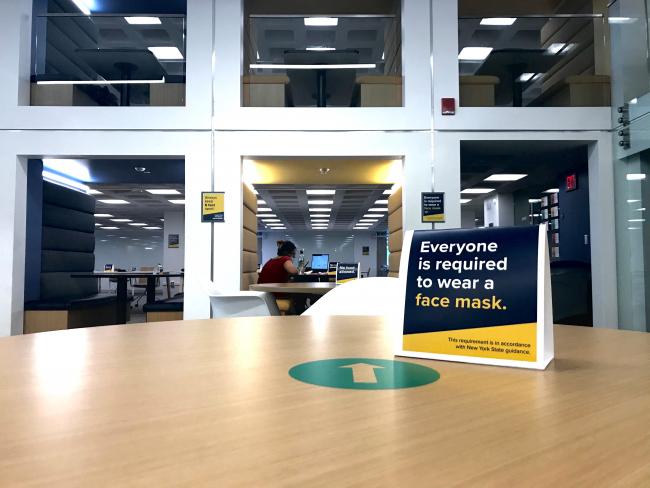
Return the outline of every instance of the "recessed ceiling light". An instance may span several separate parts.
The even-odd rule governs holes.
[[[472,200],[470,199],[460,199],[460,203],[463,204],[469,203]]]
[[[461,191],[461,194],[485,194],[494,191],[494,189],[492,188],[470,188]]]
[[[309,208],[310,213],[317,213],[315,212],[322,213],[329,213],[331,212],[331,208]]]
[[[393,192],[393,190],[391,189],[387,189],[383,191],[383,195],[391,195]]]
[[[554,55],[561,51],[566,45],[565,43],[552,43],[546,50],[548,54],[550,54]]]
[[[120,199],[102,199],[97,201],[99,201],[99,202],[110,205],[120,205],[129,204],[130,202]]]
[[[125,236],[121,236],[118,238],[123,239],[127,239],[127,237]]]
[[[645,219],[641,218],[642,219],[628,219],[628,222],[645,222]]]
[[[169,203],[180,205],[184,205],[185,203],[185,199],[171,199],[167,201],[171,202]]]
[[[640,173],[635,173],[637,174],[632,173],[626,175],[626,179],[629,181],[643,180],[646,179],[646,174]]]
[[[359,222],[363,223],[372,222],[376,222],[379,220],[377,219],[360,219]]]
[[[97,223],[93,224],[97,227],[100,227],[102,224]]]
[[[554,194],[552,193],[559,193],[559,189],[557,188],[551,188],[546,190],[542,193]]]
[[[386,208],[371,208],[367,211],[372,212],[386,212],[389,210]]]
[[[144,229],[149,230],[160,230],[161,228],[162,227],[154,226],[147,226],[143,227]]]
[[[277,215],[272,213],[270,214],[266,214],[256,215],[257,218],[270,217],[277,217]]]
[[[540,199],[528,199],[528,202],[531,203],[541,203],[542,200]]]
[[[148,225],[145,223],[130,223],[127,225],[138,227],[142,227]]]
[[[637,21],[637,18],[625,17],[617,17],[613,16],[615,17],[609,17],[607,21],[611,24],[628,24],[633,23]]]
[[[147,250],[151,250],[154,248],[150,247],[146,247],[143,249]]]
[[[306,192],[307,195],[334,195],[336,192],[336,190],[328,189],[307,189]]]
[[[174,46],[157,46],[153,47],[148,47],[148,50],[151,51],[158,60],[180,60],[184,59],[182,54],[178,48]]]
[[[281,219],[264,218],[261,220],[264,222],[281,222]]]
[[[142,166],[138,166],[134,167],[134,169],[136,172],[144,173],[147,172],[147,168]]]
[[[99,228],[105,230],[118,230],[119,228],[120,227],[108,226],[103,226]]]
[[[531,80],[536,74],[537,73],[529,72],[525,72],[527,73],[522,73],[517,79],[517,81],[524,83],[525,83]]]
[[[311,27],[329,27],[338,25],[338,18],[334,17],[304,17],[304,25]]]
[[[103,194],[102,192],[94,189],[90,189],[90,187],[87,192],[90,195],[94,195]]]
[[[132,219],[128,219],[120,218],[117,219],[113,218],[115,219],[110,219],[111,221],[116,222],[132,222]]]
[[[626,203],[637,203],[642,201],[639,199],[630,199],[626,201],[628,202]]]
[[[160,221],[163,222],[166,220],[163,218],[161,218]]]
[[[266,201],[264,200],[257,200],[257,204],[260,205],[266,205]]]
[[[309,51],[323,52],[326,51],[334,51],[337,49],[333,47],[318,46],[314,46],[312,47],[307,47],[306,50]]]
[[[259,208],[258,207],[257,212],[272,212],[272,210],[271,208],[267,208],[261,207],[263,208]]]
[[[482,61],[486,59],[493,49],[494,48],[488,47],[464,47],[458,56],[458,59],[464,61]]]
[[[388,204],[388,200],[386,199],[375,200],[375,205],[386,205]]]
[[[134,16],[129,16],[124,18],[128,24],[135,25],[157,25],[161,24],[160,18],[156,17]]]
[[[483,18],[480,22],[481,25],[502,26],[509,26],[513,24],[518,18],[502,17],[492,17],[490,18]]]
[[[312,217],[311,222],[314,223],[328,223],[329,221],[329,219],[313,219]]]
[[[99,241],[101,242],[107,242],[107,240],[106,239],[102,239],[102,240]]]
[[[109,218],[114,216],[110,214],[101,213],[97,213],[93,215],[98,218]]]
[[[516,181],[522,179],[528,175],[526,174],[494,174],[484,179],[484,181]]]
[[[159,195],[179,195],[180,193],[179,191],[172,189],[146,189],[145,191],[152,194]]]
[[[378,214],[364,214],[363,217],[366,218],[380,218],[384,217],[384,215]]]
[[[308,205],[331,205],[334,203],[333,200],[308,200]]]

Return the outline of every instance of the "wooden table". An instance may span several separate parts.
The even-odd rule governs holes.
[[[151,272],[91,272],[89,273],[72,273],[71,277],[80,279],[89,278],[99,279],[104,278],[115,279],[117,283],[116,298],[117,296],[117,320],[118,324],[124,324],[127,320],[127,310],[128,306],[127,283],[128,279],[146,278],[146,296],[147,304],[155,303],[156,281],[161,278],[166,278],[166,286],[169,299],[171,298],[170,283],[169,279],[175,277],[184,277],[183,273],[161,273],[155,274]]]
[[[336,287],[336,283],[332,282],[290,282],[288,283],[278,283],[256,284],[250,285],[249,289],[253,291],[260,291],[276,293],[299,294],[324,295]]]
[[[455,363],[409,360],[435,368],[441,375],[440,381],[414,389],[369,391],[317,387],[291,379],[286,372],[296,364],[317,359],[349,357],[392,358],[391,333],[387,324],[377,317],[267,317],[261,318],[173,322],[125,327],[103,327],[53,332],[0,339],[0,486],[274,486],[556,486],[650,486],[650,334],[564,326],[555,328],[557,357],[545,372]]]

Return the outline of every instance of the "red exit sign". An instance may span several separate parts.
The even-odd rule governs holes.
[[[574,174],[567,175],[565,180],[566,184],[566,191],[572,191],[577,189],[577,176],[574,172]]]

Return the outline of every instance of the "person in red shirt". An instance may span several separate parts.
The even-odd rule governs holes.
[[[277,256],[269,260],[263,267],[258,278],[258,284],[271,283],[283,283],[288,282],[291,276],[298,274],[298,270],[291,260],[296,257],[296,246],[290,241],[283,241],[278,248]]]

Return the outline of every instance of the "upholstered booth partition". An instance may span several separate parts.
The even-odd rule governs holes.
[[[403,238],[403,219],[402,196],[402,189],[401,187],[388,198],[388,227],[389,235],[388,239],[389,249],[389,277],[398,277],[399,271]]]
[[[49,183],[44,181],[43,188],[40,288],[40,298],[25,304],[25,333],[115,323],[115,297],[111,295],[98,295],[98,280],[73,278],[71,274],[94,271],[95,227],[95,197]]]
[[[257,283],[257,269],[258,265],[257,244],[257,199],[255,194],[250,187],[245,184],[243,186],[243,206],[242,253],[242,267],[241,290],[248,291],[251,284]]]

